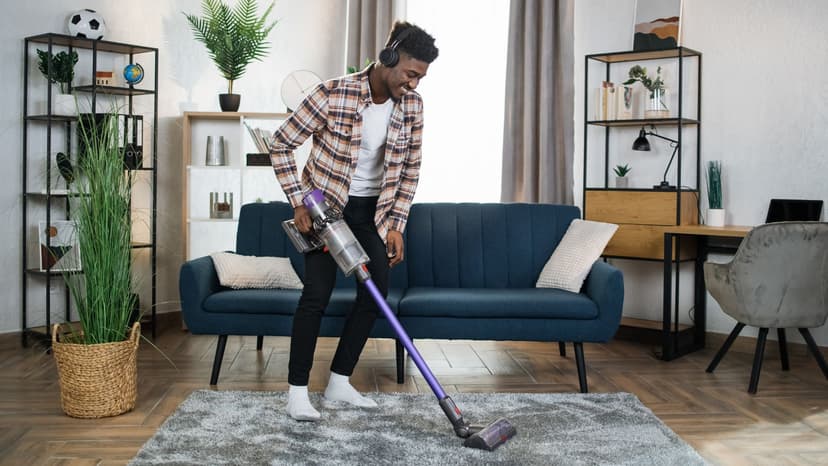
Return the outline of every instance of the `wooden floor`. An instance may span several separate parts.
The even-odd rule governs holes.
[[[651,347],[627,341],[615,341],[608,344],[584,344],[590,392],[632,392],[681,437],[713,464],[747,465],[828,464],[828,382],[802,347],[791,347],[791,372],[781,372],[776,347],[769,342],[757,396],[746,393],[752,354],[731,351],[713,375],[703,372],[715,350],[707,349],[667,363],[654,359]],[[174,368],[157,349],[142,341],[139,356],[139,399],[135,410],[121,416],[98,420],[78,420],[62,415],[54,360],[40,348],[21,348],[18,335],[0,336],[0,465],[124,465],[192,390],[207,388],[215,346],[215,337],[193,336],[172,326],[160,332],[155,344],[176,364]],[[577,392],[577,374],[570,345],[566,359],[560,356],[555,343],[442,341],[418,340],[416,344],[447,392]],[[229,337],[218,390],[285,390],[287,386],[288,338],[268,337],[262,352],[255,351],[255,337]],[[352,380],[357,389],[365,391],[430,393],[429,388],[409,360],[407,380],[402,386],[395,383],[393,340],[370,340]],[[336,339],[320,339],[309,389],[323,391]]]

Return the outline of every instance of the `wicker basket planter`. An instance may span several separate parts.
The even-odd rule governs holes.
[[[137,351],[140,335],[140,325],[137,321],[132,327],[129,337],[126,341],[113,343],[89,344],[64,343],[58,341],[58,324],[52,327],[52,348],[58,369],[62,409],[69,416],[79,418],[98,418],[118,415],[133,409],[136,401],[137,387]]]

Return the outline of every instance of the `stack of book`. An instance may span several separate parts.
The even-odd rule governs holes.
[[[270,136],[268,132],[259,128],[252,128],[247,122],[243,122],[255,144],[258,153],[248,153],[246,156],[246,164],[249,166],[270,166],[271,164],[269,154],[269,140]]]

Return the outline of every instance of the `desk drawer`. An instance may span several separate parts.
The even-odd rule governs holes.
[[[585,196],[585,219],[620,224],[649,225],[676,225],[676,192],[659,191],[586,190]],[[681,192],[682,215],[680,224],[697,224],[697,216],[696,192]]]
[[[639,259],[653,259],[664,260],[664,232],[669,227],[663,226],[621,224],[613,237],[603,252],[605,256],[634,258]],[[694,258],[696,254],[696,242],[694,238],[682,237],[681,259],[687,259]],[[673,257],[675,260],[675,238],[673,244]]]

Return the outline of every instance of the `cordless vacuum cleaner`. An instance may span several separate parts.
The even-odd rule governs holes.
[[[328,206],[321,190],[314,190],[302,201],[309,211],[313,224],[313,232],[309,235],[301,234],[290,219],[282,223],[295,248],[304,253],[324,246],[347,277],[355,273],[358,281],[366,287],[407,350],[439,401],[440,406],[452,425],[457,436],[465,439],[464,446],[479,449],[493,451],[516,434],[516,429],[507,419],[501,418],[485,426],[474,426],[464,419],[460,410],[440,385],[372,280],[366,266],[370,259],[355,237],[338,210]]]

